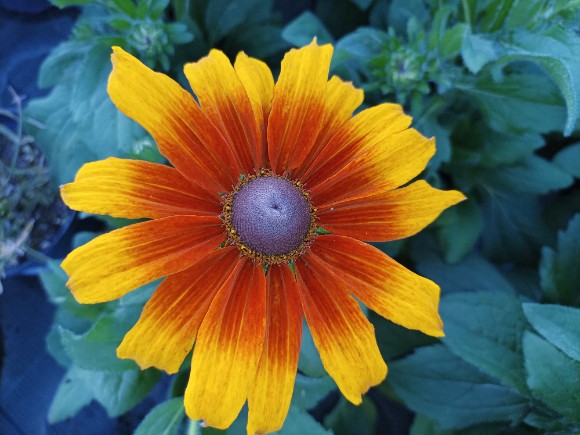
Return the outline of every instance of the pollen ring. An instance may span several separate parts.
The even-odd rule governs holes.
[[[309,193],[303,187],[300,181],[277,175],[266,169],[262,169],[254,175],[243,176],[230,194],[224,196],[222,215],[228,238],[227,244],[237,246],[242,254],[264,265],[286,263],[292,262],[306,250],[316,235],[316,210],[311,201]]]

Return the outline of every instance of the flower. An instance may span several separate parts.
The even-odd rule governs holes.
[[[219,428],[228,427],[248,400],[248,433],[264,433],[280,429],[288,411],[296,375],[304,316],[326,369],[348,401],[361,403],[361,394],[384,379],[388,370],[377,345],[373,327],[364,315],[355,297],[374,311],[396,323],[435,336],[443,336],[442,323],[438,314],[439,286],[407,269],[366,242],[400,239],[417,233],[448,207],[464,199],[460,192],[438,190],[419,180],[400,188],[420,173],[435,151],[434,141],[409,128],[411,120],[397,104],[383,104],[352,115],[363,99],[363,92],[337,77],[328,78],[333,46],[313,43],[303,48],[290,50],[284,57],[276,84],[267,65],[240,52],[233,66],[223,52],[213,49],[207,57],[185,66],[184,72],[198,100],[167,76],[154,72],[120,48],[114,48],[108,92],[118,109],[147,129],[173,167],[146,162],[112,158],[83,165],[74,182],[61,187],[64,200],[73,209],[125,218],[150,218],[101,236],[72,252],[63,262],[71,291],[81,304],[111,301],[146,283],[166,276],[145,306],[141,316],[119,346],[118,357],[134,359],[142,368],[153,366],[174,374],[195,344],[184,402],[188,416]]]

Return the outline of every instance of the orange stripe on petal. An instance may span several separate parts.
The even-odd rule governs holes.
[[[145,306],[140,318],[133,328],[127,333],[117,351],[118,358],[129,358],[135,360],[143,370],[153,366],[171,373],[176,373],[192,347],[200,325],[216,293],[232,271],[239,253],[235,246],[214,251],[191,267],[168,277],[161,283]]]
[[[335,75],[328,81],[324,106],[324,111],[322,125],[313,147],[302,163],[292,174],[299,179],[320,153],[330,139],[337,131],[352,115],[352,114],[363,101],[364,95],[363,91],[354,87],[350,82],[344,82]]]
[[[120,111],[140,124],[154,137],[162,154],[186,177],[213,192],[228,192],[236,181],[239,174],[239,169],[225,139],[196,103],[192,96],[177,83],[166,75],[154,72],[138,60],[118,47],[114,47],[112,56],[113,70],[109,78],[108,91],[111,98]]]
[[[281,173],[290,171],[301,163],[312,148],[322,126],[322,119],[330,62],[333,50],[331,45],[318,46],[314,40],[310,45],[297,50],[293,48],[285,55],[281,65],[281,73],[275,86],[271,112],[269,118],[267,130],[270,163],[274,172]]]
[[[393,135],[382,143],[368,150],[353,160],[334,176],[323,181],[310,189],[313,201],[318,207],[335,202],[368,196],[390,190],[403,185],[422,172],[428,162],[435,152],[435,139],[427,139],[413,129],[409,129],[400,133]]]
[[[240,259],[236,269],[218,291],[200,327],[191,365],[191,373],[184,399],[187,415],[192,419],[205,421],[207,425],[223,429],[229,426],[238,415],[247,397],[254,379],[264,344],[266,321],[266,281],[262,267],[246,259]]]
[[[105,160],[85,164],[76,175],[75,181],[61,187],[61,195],[66,204],[72,209],[97,214],[105,214],[117,217],[133,219],[144,218],[158,218],[177,215],[217,215],[221,210],[218,198],[211,195],[206,191],[183,177],[176,169],[163,165],[143,161],[109,158]]]
[[[380,383],[387,375],[387,367],[378,349],[373,326],[365,317],[356,301],[345,291],[343,282],[325,266],[324,262],[310,252],[302,256],[296,265],[301,298],[304,311],[314,342],[320,354],[323,365],[346,398],[354,404],[360,404],[362,400],[361,395],[371,387]]]
[[[312,188],[323,181],[337,173],[356,157],[367,150],[380,145],[394,135],[408,128],[411,122],[411,118],[403,113],[403,108],[397,104],[385,103],[378,106],[363,110],[341,126],[320,152],[315,160],[301,178],[305,182]]]
[[[256,165],[257,168],[269,167],[268,155],[267,136],[267,124],[272,102],[274,87],[274,80],[270,68],[263,62],[257,59],[249,57],[241,51],[236,58],[234,66],[236,72],[245,89],[250,100],[258,128],[259,142],[260,147],[257,153],[259,160]]]
[[[214,49],[210,51],[209,55],[194,63],[185,64],[184,72],[193,90],[197,96],[203,111],[220,130],[227,140],[234,155],[236,155],[243,173],[253,173],[257,159],[257,153],[259,149],[259,140],[258,128],[252,107],[246,91],[229,60],[223,52]]]
[[[410,271],[379,250],[365,243],[343,236],[326,235],[318,237],[312,247],[312,251],[331,268],[339,280],[345,283],[354,296],[371,309],[391,321],[407,328],[419,330],[429,335],[438,337],[444,335],[442,330],[443,326],[438,310],[440,288],[433,282]]]
[[[389,241],[408,237],[414,235],[436,219],[443,210],[465,199],[464,195],[457,191],[444,191],[431,187],[427,182],[420,180],[408,186],[379,194],[318,207],[317,216],[321,227],[335,234],[343,235],[366,241]]]
[[[288,412],[292,395],[298,365],[302,328],[302,309],[298,290],[295,278],[287,265],[270,267],[267,278],[267,317],[266,340],[256,376],[248,398],[249,407],[247,432],[251,434],[272,432],[281,428]]]
[[[218,217],[174,216],[130,225],[100,236],[71,252],[63,261],[62,266],[70,278],[67,285],[79,303],[99,303],[116,299],[136,288],[160,278],[183,270],[191,266],[217,247],[225,238],[222,222]]]

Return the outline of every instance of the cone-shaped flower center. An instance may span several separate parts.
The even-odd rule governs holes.
[[[301,246],[309,234],[312,221],[311,207],[303,191],[292,182],[284,178],[273,176],[257,177],[241,187],[233,197],[232,206],[232,224],[241,242],[259,253],[271,256],[287,255]]]

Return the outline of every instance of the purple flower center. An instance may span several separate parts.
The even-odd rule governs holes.
[[[232,208],[232,223],[242,243],[263,254],[276,256],[287,254],[300,247],[309,232],[312,220],[309,203],[300,189],[287,179],[273,176],[255,178],[243,186],[233,197]]]

